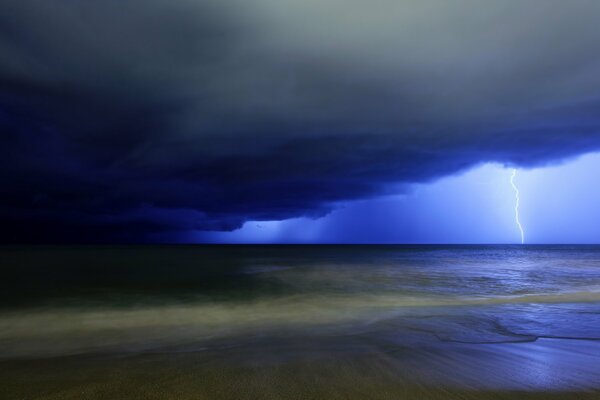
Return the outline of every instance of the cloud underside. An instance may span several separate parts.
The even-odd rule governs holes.
[[[0,3],[0,219],[2,240],[140,240],[150,233],[237,229],[247,220],[279,220],[301,216],[320,217],[342,202],[400,192],[411,184],[435,180],[486,161],[529,168],[600,149],[600,29],[597,24],[600,2],[579,0],[479,1],[458,0],[392,1],[291,0],[213,1],[106,0],[102,2],[11,0]]]

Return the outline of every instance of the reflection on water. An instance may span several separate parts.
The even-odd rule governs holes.
[[[198,357],[214,357],[231,365],[286,365],[309,360],[341,363],[349,357],[366,368],[375,359],[403,371],[396,376],[433,384],[465,385],[478,388],[569,389],[599,388],[600,384],[600,282],[600,247],[504,246],[441,247],[359,246],[185,246],[181,247],[131,247],[97,248],[91,247],[3,248],[0,252],[2,279],[2,307],[0,311],[0,358],[5,362],[67,356],[131,356],[137,354],[194,354]]]

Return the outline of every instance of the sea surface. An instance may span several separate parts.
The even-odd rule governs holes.
[[[330,246],[326,245],[254,246],[150,246],[0,247],[0,398],[40,399],[111,398],[489,398],[544,396],[600,398],[600,269],[600,246]]]

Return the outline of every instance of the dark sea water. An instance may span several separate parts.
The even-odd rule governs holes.
[[[161,366],[168,362],[178,388],[201,384],[202,379],[181,380],[185,372],[204,364],[209,372],[220,369],[224,375],[240,376],[239,367],[252,377],[259,371],[273,382],[285,381],[285,377],[273,378],[275,371],[288,371],[294,382],[330,377],[323,382],[335,382],[349,389],[363,384],[392,385],[403,383],[425,387],[534,392],[593,391],[600,388],[600,247],[594,246],[159,246],[83,247],[0,247],[0,370],[15,396],[33,378],[39,390],[30,398],[69,398],[70,381],[52,391],[44,386],[56,372],[57,360],[81,360],[77,371],[92,371],[84,377],[91,386],[101,364],[104,372],[134,364],[128,371],[150,368],[156,376],[166,376]],[[260,388],[257,378],[246,378]],[[194,393],[209,389],[195,386]],[[138,360],[153,360],[139,366]]]

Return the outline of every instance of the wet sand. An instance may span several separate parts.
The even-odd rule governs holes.
[[[354,342],[354,351],[349,352],[352,341],[346,342],[335,351],[320,352],[313,343],[289,340],[268,346],[264,343],[238,348],[193,352],[132,355],[124,357],[108,356],[82,356],[0,361],[0,398],[5,399],[46,399],[50,400],[87,399],[406,399],[600,399],[600,344],[587,341],[556,339],[542,339],[527,343],[477,344],[446,344],[440,347],[398,348],[385,352],[370,349],[367,343]],[[277,356],[284,348],[289,356],[282,358]]]

